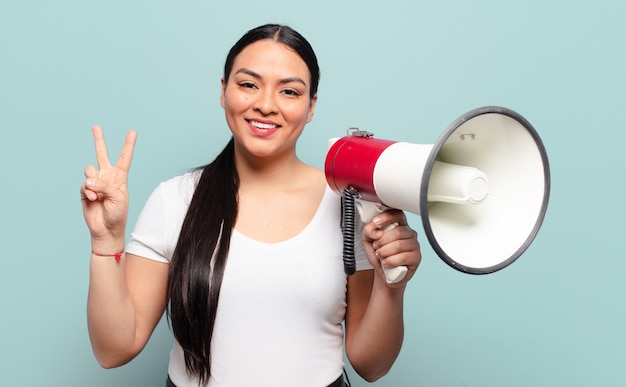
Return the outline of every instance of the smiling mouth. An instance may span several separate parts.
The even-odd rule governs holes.
[[[253,126],[260,129],[267,130],[275,129],[279,127],[279,125],[273,124],[264,123],[252,120],[247,120],[248,123]]]

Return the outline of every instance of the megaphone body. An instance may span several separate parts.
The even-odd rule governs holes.
[[[375,214],[388,208],[398,208],[420,216],[428,239],[435,252],[451,267],[470,274],[485,274],[494,272],[508,266],[524,252],[537,234],[546,212],[550,185],[548,161],[544,146],[534,128],[520,115],[506,108],[489,106],[472,110],[455,120],[434,144],[416,144],[374,138],[371,133],[350,129],[348,135],[331,141],[324,168],[327,181],[332,190],[341,194],[347,189],[353,193],[362,220],[367,223]],[[403,278],[407,268],[400,267],[385,273],[389,282],[397,282]]]

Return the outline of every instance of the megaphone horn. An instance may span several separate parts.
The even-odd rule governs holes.
[[[351,192],[362,220],[366,223],[377,213],[389,208],[405,210],[420,216],[427,237],[434,250],[443,261],[457,270],[471,274],[487,274],[500,270],[514,262],[531,244],[538,232],[546,213],[550,188],[550,174],[546,150],[538,134],[529,122],[517,113],[504,107],[488,106],[469,111],[453,122],[434,144],[416,144],[378,139],[368,132],[352,129],[342,138],[332,140],[325,162],[325,173],[328,184],[336,193],[345,195],[344,190]],[[397,282],[403,278],[402,267],[386,277],[389,282]]]

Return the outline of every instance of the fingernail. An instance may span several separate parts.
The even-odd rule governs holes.
[[[89,179],[87,180],[86,181],[86,186],[89,187],[95,187],[96,184],[94,180]]]

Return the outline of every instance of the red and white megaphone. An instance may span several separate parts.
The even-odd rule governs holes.
[[[514,111],[501,107],[489,106],[475,109],[461,116],[446,129],[435,144],[423,145],[377,139],[367,132],[350,129],[348,135],[339,139],[333,139],[325,161],[325,176],[330,187],[339,194],[351,193],[355,200],[357,210],[364,222],[369,222],[374,215],[388,208],[405,210],[420,216],[427,237],[435,252],[450,266],[465,273],[484,274],[495,272],[511,264],[527,249],[537,234],[546,213],[550,188],[550,175],[547,155],[541,139],[528,121]],[[406,267],[400,266],[385,271],[388,282],[399,282],[406,273]]]

